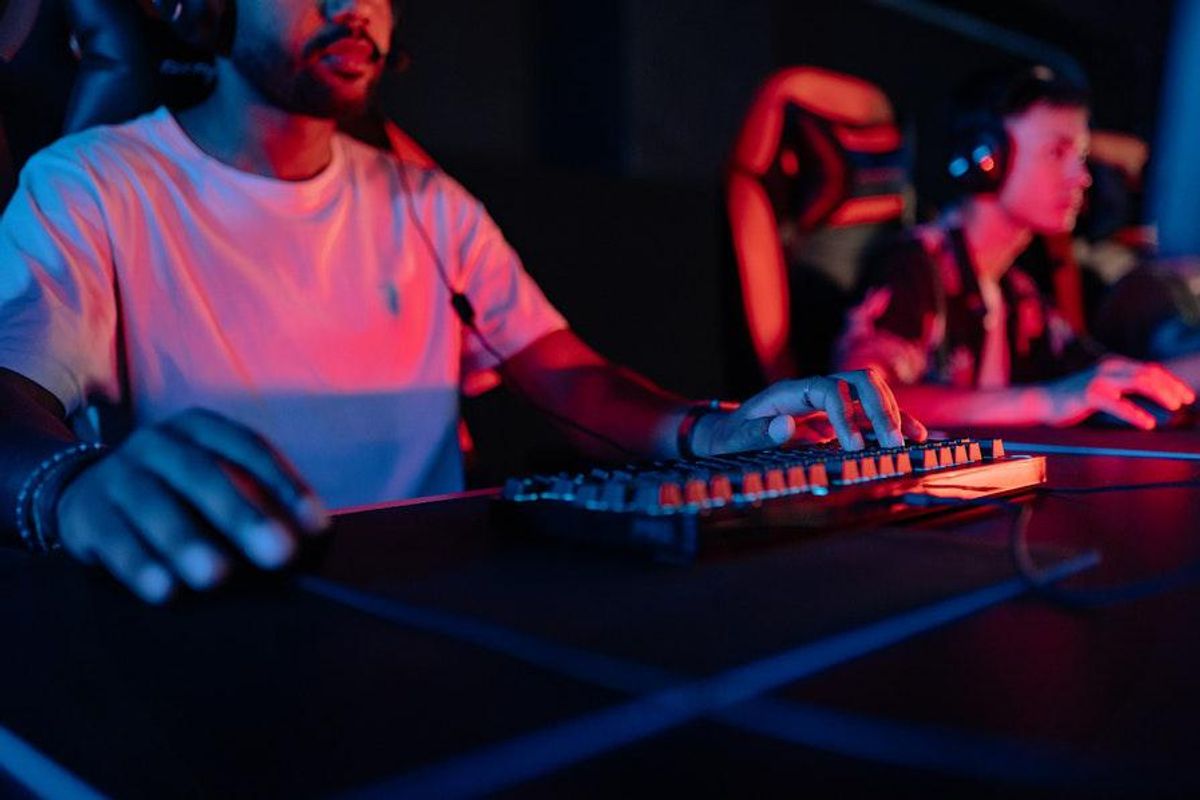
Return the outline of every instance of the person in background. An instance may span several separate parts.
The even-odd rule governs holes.
[[[1012,265],[1036,234],[1058,234],[1072,229],[1090,179],[1086,166],[1089,139],[1087,91],[1041,65],[1012,74],[982,76],[970,82],[956,99],[952,133],[956,143],[948,168],[965,194],[961,204],[884,251],[867,274],[859,304],[850,311],[834,357],[839,369],[878,369],[892,382],[901,404],[928,423],[941,426],[1050,424],[1071,426],[1101,411],[1142,429],[1155,428],[1156,417],[1133,400],[1137,395],[1172,412],[1195,401],[1194,391],[1161,365],[1106,354],[1095,343],[1077,335],[1040,294],[1031,278]]]

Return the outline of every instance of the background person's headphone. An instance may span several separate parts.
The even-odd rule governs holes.
[[[1012,153],[1011,141],[1004,124],[1007,117],[1020,113],[1041,100],[1056,105],[1087,107],[1088,91],[1086,87],[1066,81],[1047,66],[1036,65],[1016,72],[989,73],[974,79],[956,93],[951,117],[950,132],[952,145],[947,166],[949,174],[961,191],[971,194],[994,193],[1000,190],[1009,171]]]
[[[199,51],[216,55],[226,55],[231,51],[236,23],[236,0],[142,0],[143,4],[149,3],[155,16],[163,20],[181,40]],[[385,63],[387,70],[402,71],[408,67],[411,60],[410,55],[400,41],[399,34],[402,27],[402,0],[391,0],[394,18],[394,24]]]

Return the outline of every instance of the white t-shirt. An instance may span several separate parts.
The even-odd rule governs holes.
[[[70,414],[95,397],[130,403],[136,424],[149,423],[191,406],[210,408],[256,429],[282,450],[330,506],[337,508],[461,489],[461,459],[456,432],[459,386],[494,366],[494,360],[458,319],[429,247],[413,225],[414,215],[437,250],[451,285],[468,295],[487,341],[505,358],[564,325],[479,202],[443,172],[401,164],[389,154],[340,135],[334,138],[332,162],[315,178],[292,182],[245,173],[208,156],[192,142],[165,108],[123,125],[99,127],[63,139],[31,158],[0,224],[0,365],[21,373],[55,393]],[[126,354],[128,396],[123,396],[117,350]]]

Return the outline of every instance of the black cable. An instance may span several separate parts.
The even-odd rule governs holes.
[[[450,280],[448,272],[428,232],[415,213],[414,206],[416,197],[410,185],[404,164],[400,164],[398,170],[407,200],[405,204],[407,216],[434,260],[439,277],[451,296],[451,304],[456,315],[467,329],[473,333],[483,347],[497,362],[496,370],[505,385],[531,407],[563,425],[603,443],[624,455],[639,460],[645,456],[628,448],[606,435],[537,402],[506,374],[505,360],[480,331],[475,321],[475,310],[466,294],[455,289]]]
[[[1071,609],[1084,610],[1110,607],[1179,588],[1200,580],[1200,559],[1196,559],[1173,571],[1155,577],[1097,589],[1065,589],[1058,585],[1059,579],[1050,577],[1037,567],[1030,552],[1026,533],[1033,511],[1032,507],[1004,498],[981,498],[970,500],[919,496],[918,504],[951,508],[994,507],[1010,512],[1012,516],[1008,536],[1008,549],[1015,571],[1033,594],[1045,600]],[[1110,487],[1068,487],[1063,490],[1039,489],[1040,494],[1093,493],[1091,489],[1120,491],[1197,485],[1195,481],[1122,485]]]
[[[1040,597],[1073,609],[1093,609],[1111,607],[1180,588],[1200,580],[1200,559],[1196,559],[1175,570],[1154,577],[1096,589],[1065,589],[1039,575],[1029,553],[1026,533],[1032,510],[1028,507],[1022,507],[1023,513],[1018,513],[1010,530],[1010,552],[1021,576]],[[1138,488],[1149,487],[1153,484],[1146,484]]]

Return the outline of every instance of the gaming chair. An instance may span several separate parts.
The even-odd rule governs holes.
[[[758,383],[829,370],[832,346],[857,283],[864,258],[873,246],[901,230],[912,208],[907,152],[890,103],[881,90],[862,79],[820,68],[803,66],[784,69],[770,76],[758,91],[737,137],[726,175],[726,201],[745,327],[761,372]],[[732,381],[739,382],[739,365],[731,364]]]
[[[12,195],[18,171],[29,156],[64,133],[101,123],[122,121],[152,108],[156,101],[154,80],[153,39],[146,17],[132,0],[0,0],[0,206]]]

